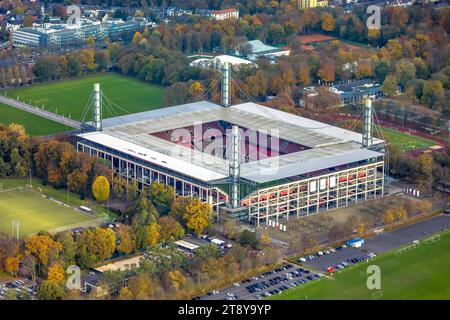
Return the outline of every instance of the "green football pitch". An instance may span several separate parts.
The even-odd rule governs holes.
[[[294,300],[305,299],[331,300],[346,299],[352,300],[383,299],[450,299],[450,275],[449,271],[450,261],[450,231],[424,241],[414,247],[410,246],[411,250],[400,249],[381,255],[367,263],[361,263],[352,268],[339,271],[330,277],[326,277],[286,291],[282,294],[270,297],[270,299]],[[368,265],[377,265],[380,269],[381,288],[369,290],[367,286],[367,269]]]
[[[381,130],[386,140],[393,145],[394,145],[401,151],[408,151],[425,148],[430,146],[437,145],[438,143],[428,139],[416,136],[398,131],[385,127],[381,127]]]
[[[77,120],[81,120],[85,106],[89,105],[94,83],[99,83],[102,91],[105,96],[103,100],[103,114],[104,118],[156,109],[162,107],[164,91],[164,87],[159,85],[151,84],[133,78],[112,73],[105,73],[72,80],[67,80],[36,85],[7,91],[5,95],[50,111]],[[37,117],[31,117],[25,113],[19,112],[15,109],[11,108],[0,107],[0,122],[7,124],[14,122],[24,125],[33,134],[47,134],[65,131],[64,125],[59,127],[49,120]],[[91,120],[92,112],[87,112],[84,120]],[[108,107],[107,99],[115,106],[112,108]]]
[[[20,237],[25,237],[28,235],[70,225],[74,225],[95,219],[94,218],[61,205],[38,194],[33,193],[24,189],[23,191],[6,191],[0,193],[0,229],[9,234],[12,234],[12,222],[17,220],[20,224],[19,231]]]

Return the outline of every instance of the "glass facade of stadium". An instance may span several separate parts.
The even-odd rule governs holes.
[[[195,179],[189,176],[138,158],[131,155],[93,142],[79,137],[77,144],[77,151],[103,159],[108,162],[114,173],[119,175],[125,179],[129,183],[135,180],[140,190],[154,182],[159,182],[173,187],[177,195],[182,196],[189,196],[210,204],[215,212],[218,213],[220,206],[228,203],[228,197],[227,193],[216,185]]]
[[[335,208],[343,207],[366,200],[381,197],[384,193],[385,182],[384,161],[384,155],[380,157],[364,160],[301,175],[263,183],[258,183],[245,179],[241,179],[240,188],[241,202],[241,210],[233,214],[236,219],[245,220],[257,226],[268,223],[270,219],[276,221],[288,220],[293,217],[300,217]],[[219,213],[221,207],[229,204],[229,183],[222,181],[205,182],[155,164],[87,140],[80,138],[77,143],[77,151],[103,159],[109,163],[114,173],[120,175],[129,183],[136,180],[139,190],[156,181],[173,187],[178,196],[189,196],[210,204],[213,208],[214,212]]]
[[[369,159],[348,164],[302,175],[257,185],[257,190],[246,196],[240,203],[247,208],[248,221],[258,226],[262,223],[268,224],[269,220],[273,220],[277,222],[281,220],[288,220],[292,217],[300,217],[335,208],[343,207],[366,200],[380,197],[384,194],[385,178],[384,155],[376,158]]]

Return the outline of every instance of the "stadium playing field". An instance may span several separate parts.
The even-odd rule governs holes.
[[[327,277],[286,291],[282,294],[270,297],[272,299],[294,300],[301,299],[348,299],[352,300],[369,299],[450,299],[450,278],[449,274],[450,258],[450,231],[439,235],[432,241],[423,241],[416,247],[405,252],[398,250],[382,255],[370,261],[370,264],[361,263],[353,268],[340,271],[331,277]],[[367,285],[367,269],[368,265],[376,265],[380,267],[381,277],[381,290],[368,290]]]
[[[398,131],[385,127],[381,127],[384,137],[387,141],[396,146],[402,151],[410,151],[412,150],[426,148],[437,144],[437,142],[420,137]]]
[[[0,193],[0,229],[11,235],[12,229],[12,220],[20,221],[20,237],[24,237],[30,234],[79,223],[86,222],[94,218],[63,206],[53,201],[36,194],[29,191],[24,190],[22,191],[9,191]]]
[[[40,84],[22,88],[9,90],[7,93],[8,97],[18,98],[22,101],[40,107],[44,106],[45,109],[62,115],[69,116],[73,119],[80,120],[84,109],[92,93],[94,83],[99,83],[104,94],[116,105],[121,107],[115,109],[115,113],[111,113],[106,106],[106,102],[103,103],[103,117],[106,118],[124,114],[150,110],[162,107],[162,103],[164,91],[164,87],[159,85],[151,84],[141,81],[131,77],[123,76],[113,73],[96,75],[84,77],[79,79],[62,81]],[[85,120],[91,120],[91,112],[88,112]]]

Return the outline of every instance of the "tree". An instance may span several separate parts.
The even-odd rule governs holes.
[[[271,239],[267,231],[265,232],[261,235],[260,240],[261,244],[265,247],[269,245],[271,241]]]
[[[164,216],[159,219],[159,224],[161,227],[160,233],[162,242],[172,242],[181,238],[184,236],[184,230],[180,223],[175,220],[172,216]]]
[[[310,73],[310,69],[308,65],[304,64],[302,64],[298,69],[298,82],[305,86],[310,84],[311,82]]]
[[[381,87],[382,92],[386,95],[389,96],[394,96],[397,92],[397,80],[395,76],[389,75],[385,78],[385,79]]]
[[[93,185],[92,186],[92,192],[96,200],[99,201],[104,202],[108,200],[110,193],[110,185],[106,177],[102,176],[98,176],[94,181]]]
[[[122,287],[119,292],[119,294],[117,298],[119,300],[131,300],[133,298],[133,294],[131,292],[129,288],[123,287]]]
[[[431,190],[434,178],[433,177],[433,159],[431,155],[427,154],[421,154],[423,155],[419,156],[418,163],[418,171],[416,174],[417,178],[417,185],[419,185],[419,187],[429,191]]]
[[[155,223],[151,223],[148,227],[147,225],[148,239],[148,246],[153,247],[155,247],[157,244],[159,240],[161,235],[160,233],[161,227],[159,224]]]
[[[37,294],[40,300],[61,300],[63,299],[65,295],[65,291],[63,287],[57,283],[53,281],[51,281],[45,280],[47,281],[43,281],[38,287],[37,290]]]
[[[55,242],[50,236],[46,235],[36,235],[28,237],[25,241],[26,255],[32,255],[37,258],[40,265],[45,268],[47,267],[50,260],[55,259],[59,256],[58,255],[62,248],[61,244],[59,242]]]
[[[445,91],[443,87],[443,84],[438,80],[429,80],[424,83],[422,99],[421,98],[422,103],[426,105],[431,108],[435,108],[442,105],[444,100],[445,95]]]
[[[359,62],[357,66],[356,65],[355,76],[358,80],[359,79],[370,77],[373,75],[373,69],[371,63],[364,61],[363,62]]]
[[[139,44],[140,42],[143,38],[142,34],[140,32],[136,31],[133,36],[132,43],[135,44]]]
[[[90,35],[86,40],[86,44],[90,47],[93,47],[95,45],[96,39],[94,36]]]
[[[4,264],[5,266],[5,271],[9,273],[15,277],[17,277],[17,272],[18,274],[19,268],[20,260],[18,256],[14,256],[16,257],[7,257]]]
[[[64,281],[65,277],[65,271],[63,267],[58,263],[56,263],[54,264],[48,268],[48,273],[47,280],[54,283],[62,285]]]
[[[414,64],[407,59],[401,59],[396,65],[396,77],[398,80],[399,85],[403,88],[405,88],[406,83],[410,80],[414,78],[416,74],[416,68]]]
[[[153,203],[159,212],[163,215],[169,213],[170,209],[175,197],[175,192],[173,187],[164,185],[163,183],[155,182],[150,185],[149,192],[150,198]]]
[[[331,32],[334,30],[335,24],[335,20],[331,14],[327,12],[322,15],[322,22],[321,27],[322,25],[322,30],[326,31]]]
[[[186,226],[190,229],[194,231],[197,235],[201,234],[203,230],[211,225],[212,210],[210,204],[200,202],[198,199],[194,199],[188,206],[187,204],[186,210],[183,216],[186,222]]]
[[[238,240],[241,245],[245,246],[249,246],[255,249],[257,249],[259,246],[259,241],[256,235],[256,232],[252,232],[248,230],[245,230],[241,232],[241,233]]]
[[[223,226],[223,231],[228,238],[233,239],[237,237],[238,229],[238,227],[235,219],[228,219],[223,223],[222,228]]]
[[[174,290],[178,292],[181,288],[185,285],[186,281],[185,277],[183,275],[180,270],[172,270],[174,271],[169,271],[167,276],[169,281],[170,281],[171,285],[174,289]]]
[[[62,233],[57,236],[57,241],[61,244],[62,248],[60,252],[60,257],[64,266],[66,266],[66,267],[75,263],[75,258],[77,250],[76,244],[74,239],[70,231],[69,231]]]
[[[198,99],[199,97],[205,90],[202,84],[198,81],[194,81],[189,87],[189,94],[191,95],[191,99]]]
[[[97,228],[85,230],[77,236],[76,240],[77,248],[77,262],[81,265],[88,268],[92,267],[97,262],[110,258],[115,251],[116,241],[115,233],[109,228]]]
[[[387,209],[383,215],[383,219],[384,223],[389,224],[393,222],[394,222],[395,218],[395,213],[390,209]]]
[[[122,226],[117,232],[117,238],[119,242],[119,243],[116,248],[119,253],[129,254],[130,253],[134,250],[134,244],[131,232],[130,227],[126,226]]]
[[[152,285],[152,280],[149,275],[145,272],[139,272],[136,277],[133,277],[133,278],[129,280],[129,284],[128,287],[132,295],[133,299],[148,299],[151,295],[153,290]]]
[[[327,59],[326,59],[321,63],[320,67],[317,72],[317,76],[324,81],[329,82],[333,81],[335,78],[335,73],[334,64],[331,60]]]

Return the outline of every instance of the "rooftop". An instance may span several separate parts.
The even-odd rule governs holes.
[[[381,153],[361,148],[361,134],[337,127],[253,103],[245,103],[225,108],[209,102],[203,101],[112,118],[103,120],[103,131],[80,134],[81,137],[166,168],[206,182],[212,182],[226,178],[229,174],[229,163],[228,159],[205,153],[195,148],[190,149],[170,141],[157,137],[155,133],[222,120],[240,127],[259,132],[267,132],[272,136],[307,147],[307,149],[278,156],[253,161],[241,164],[241,177],[259,183],[276,180],[353,162],[381,156]],[[381,139],[374,139],[374,144],[383,143]],[[194,129],[193,136],[195,142],[196,137]]]

